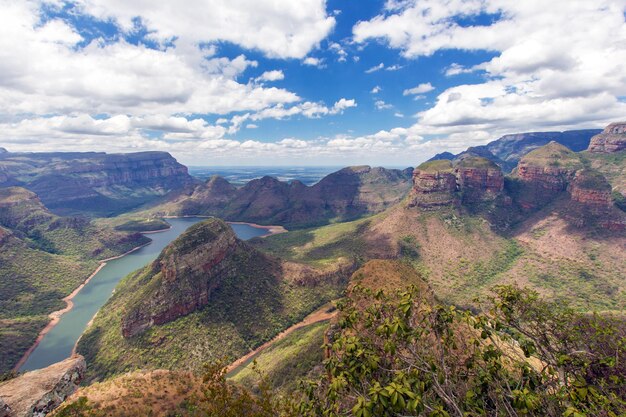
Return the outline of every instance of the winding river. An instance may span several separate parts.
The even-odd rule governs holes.
[[[19,370],[26,371],[43,368],[69,357],[78,339],[86,328],[89,322],[100,308],[104,305],[111,295],[118,282],[128,274],[146,265],[157,258],[163,248],[193,224],[206,219],[192,218],[167,218],[172,227],[166,231],[150,234],[151,243],[122,257],[108,261],[86,284],[72,299],[73,308],[61,316],[59,321],[43,338],[26,360]],[[244,240],[268,234],[268,229],[245,224],[230,224],[237,236]]]

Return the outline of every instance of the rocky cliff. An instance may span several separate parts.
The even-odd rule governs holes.
[[[593,153],[612,153],[621,151],[626,149],[626,122],[621,122],[617,123],[613,123],[607,126],[602,133],[594,136],[591,140],[588,150]]]
[[[413,171],[413,185],[409,200],[409,206],[417,206],[423,209],[435,209],[441,206],[456,204],[465,204],[470,205],[481,202],[492,201],[502,195],[504,184],[504,177],[500,168],[494,163],[485,158],[470,154],[465,154],[454,161],[444,160],[429,161],[422,164]]]
[[[447,160],[436,160],[421,164],[413,173],[413,187],[409,199],[409,206],[413,207],[416,206],[425,209],[433,209],[439,207],[453,204],[456,200],[456,196],[457,182],[452,163]]]
[[[236,252],[244,250],[244,243],[237,239],[231,228],[225,223],[216,219],[211,219],[190,227],[184,234],[167,246],[148,270],[143,273],[147,276],[142,278],[148,289],[141,292],[139,299],[134,305],[130,305],[122,321],[122,332],[125,337],[131,337],[154,325],[167,323],[203,307],[209,302],[210,295],[223,281],[237,272],[237,265],[232,262]],[[259,255],[259,262],[264,261],[263,257]]]
[[[550,143],[529,153],[520,160],[515,174],[520,181],[522,189],[518,196],[518,200],[522,207],[526,209],[537,208],[551,200],[560,193],[565,191],[579,169],[582,169],[583,165],[578,155],[563,145],[554,142]]]
[[[43,369],[32,371],[0,384],[0,416],[19,417],[44,416],[56,408],[70,395],[77,389],[86,371],[85,359],[81,356],[75,356]],[[2,414],[2,402],[6,403],[4,409],[6,414]]]
[[[127,154],[83,153],[8,153],[0,155],[0,186],[19,185],[35,192],[50,209],[60,214],[81,213],[105,215],[129,209],[189,185],[194,182],[187,172],[187,167],[180,164],[170,155],[164,152],[140,152]]]

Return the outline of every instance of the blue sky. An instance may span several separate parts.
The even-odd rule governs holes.
[[[0,145],[14,151],[91,150],[118,152],[165,150],[190,165],[338,165],[365,164],[394,166],[415,165],[442,150],[455,152],[514,132],[598,127],[623,118],[626,113],[626,30],[623,0],[560,1],[458,0],[418,0],[359,1],[349,0],[255,1],[189,0],[184,10],[174,3],[142,0],[0,1]]]

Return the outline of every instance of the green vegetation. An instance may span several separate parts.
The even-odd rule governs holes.
[[[578,154],[574,152],[565,146],[555,142],[551,142],[530,152],[521,158],[520,162],[525,164],[542,166],[546,167],[561,168],[570,170],[574,170],[582,168],[583,164]]]
[[[500,167],[492,161],[486,158],[469,154],[463,156],[457,161],[456,166],[464,168],[470,168],[491,169],[500,170]]]
[[[432,161],[428,161],[421,164],[415,169],[427,172],[452,172],[453,170],[452,162],[449,160],[434,160]]]
[[[170,226],[168,222],[162,219],[154,218],[149,218],[147,219],[132,219],[125,222],[119,225],[115,226],[115,230],[133,232],[144,232],[157,231],[161,230],[168,229]]]
[[[323,361],[323,354],[324,334],[328,329],[328,324],[322,322],[298,329],[283,339],[278,341],[245,364],[227,375],[233,382],[240,383],[253,390],[260,384],[263,375],[274,389],[283,392],[294,392],[297,388],[301,379],[313,377],[314,368],[319,367]]]
[[[294,261],[307,263],[314,266],[322,267],[334,264],[341,259],[362,259],[366,248],[364,237],[372,221],[381,218],[382,214],[371,217],[350,222],[338,223],[313,229],[298,230],[272,236],[262,239],[257,239],[252,242],[257,248],[275,256]]]
[[[206,360],[225,358],[233,360],[273,338],[284,329],[302,320],[310,313],[322,305],[341,296],[346,284],[345,277],[320,275],[320,279],[293,279],[283,271],[276,260],[267,257],[243,242],[231,243],[228,233],[233,233],[219,220],[214,219],[196,224],[165,248],[156,263],[128,276],[121,281],[115,293],[99,313],[91,326],[79,341],[78,351],[83,354],[90,365],[88,370],[90,379],[106,377],[135,369],[188,369],[199,370]],[[122,334],[123,325],[140,317],[152,317],[151,313],[168,319],[126,339]],[[165,282],[158,261],[169,265],[188,265],[188,261],[197,263],[197,270],[192,266],[168,272],[176,275],[176,283]],[[202,267],[203,263],[213,261],[212,253],[222,257],[216,275],[209,276]],[[197,304],[202,293],[204,284],[209,295],[207,304]],[[175,313],[191,304],[188,315]]]
[[[41,330],[48,322],[48,317],[40,315],[38,316],[29,316],[10,319],[0,319],[0,375],[12,369],[19,360],[26,350],[32,346]]]
[[[298,413],[302,416],[352,415],[358,417],[415,415],[442,416],[535,416],[556,415],[571,416],[602,415],[617,416],[626,412],[626,325],[617,317],[580,314],[562,304],[543,301],[535,292],[510,287],[497,287],[495,297],[489,299],[482,313],[474,314],[432,301],[415,288],[390,294],[357,288],[340,307],[342,314],[329,346],[330,356],[325,362],[326,371],[319,380],[311,382],[306,391],[306,399],[299,404]]]
[[[129,235],[96,225],[83,218],[71,218],[59,217],[49,212],[34,194],[20,187],[0,188],[0,277],[6,278],[0,280],[0,332],[3,336],[0,341],[0,373],[11,369],[25,352],[48,321],[45,315],[65,307],[63,299],[84,281],[97,267],[99,259],[116,256],[148,241],[148,239],[138,234]]]

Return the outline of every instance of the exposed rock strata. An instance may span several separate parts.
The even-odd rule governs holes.
[[[5,403],[5,411],[8,405],[11,411],[7,415],[11,417],[20,417],[43,416],[55,409],[71,394],[76,390],[86,371],[86,366],[84,357],[77,355],[43,369],[32,371],[0,384],[0,397]],[[0,411],[0,416],[4,415]]]
[[[591,140],[588,150],[593,153],[614,153],[626,149],[626,122],[620,122],[618,123],[612,123],[605,128],[603,132],[593,137]]]

